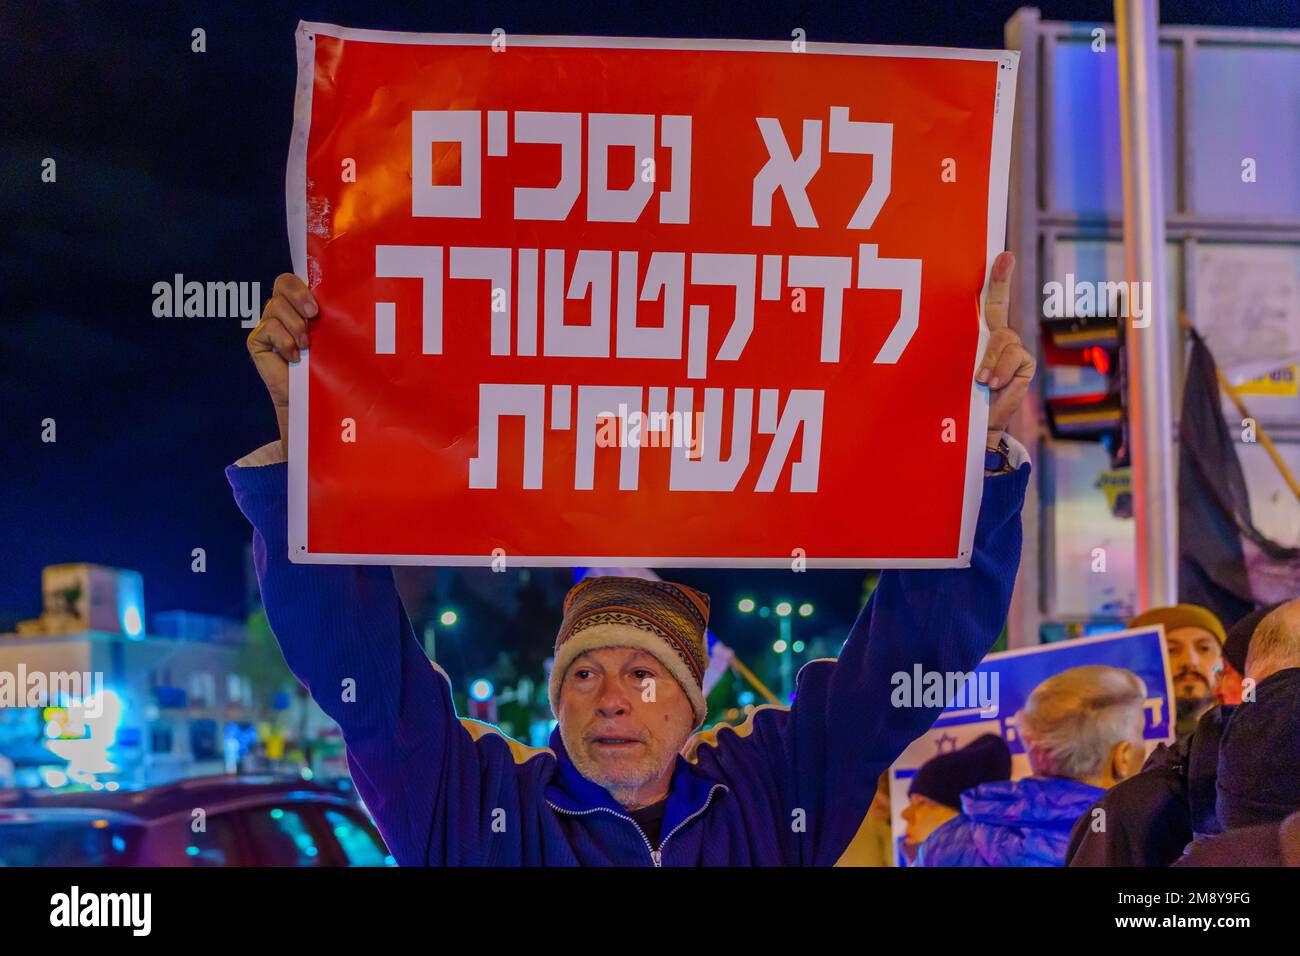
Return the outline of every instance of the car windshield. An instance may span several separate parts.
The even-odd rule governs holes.
[[[139,828],[110,823],[104,819],[89,819],[72,821],[0,821],[0,867],[27,866],[128,866],[139,842]]]

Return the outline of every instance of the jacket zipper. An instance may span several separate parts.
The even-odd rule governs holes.
[[[655,861],[655,866],[661,866],[662,852],[668,841],[671,837],[693,819],[701,814],[709,807],[714,793],[719,789],[728,789],[722,784],[714,784],[711,788],[702,807],[682,821],[660,841],[658,850],[652,852],[652,857]]]
[[[632,824],[641,837],[649,852],[653,865],[657,867],[661,865],[661,858],[658,852],[651,845],[644,832],[633,818],[604,807],[598,807],[582,811],[571,811],[557,806],[548,800],[548,805],[557,812],[572,816],[580,816],[598,812],[606,812],[618,818],[623,819]]]
[[[669,839],[689,822],[707,809],[711,802],[713,794],[719,789],[726,789],[724,784],[715,784],[710,790],[701,808],[683,820],[661,840],[658,849],[653,848],[643,830],[633,818],[604,807],[599,807],[581,811],[571,811],[557,806],[548,800],[548,805],[557,812],[572,816],[580,816],[598,812],[605,812],[631,823],[638,832],[647,848],[654,867],[662,867],[662,851]]]

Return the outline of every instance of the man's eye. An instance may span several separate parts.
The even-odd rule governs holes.
[[[591,670],[581,669],[576,671],[574,676],[578,679],[585,679],[591,674]]]
[[[643,669],[639,669],[634,671],[634,675],[638,680],[647,678],[653,675],[647,670]]]

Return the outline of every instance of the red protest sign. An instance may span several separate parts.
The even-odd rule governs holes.
[[[298,29],[299,85],[287,182],[294,263],[321,305],[310,352],[291,371],[290,545],[295,561],[452,564],[788,566],[949,566],[968,562],[982,479],[986,393],[972,381],[985,332],[977,307],[992,257],[1002,249],[1015,53],[763,42],[394,34],[304,23]]]

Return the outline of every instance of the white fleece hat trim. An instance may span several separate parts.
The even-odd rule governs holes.
[[[692,730],[698,730],[707,716],[707,707],[702,689],[694,679],[690,668],[675,653],[665,639],[647,630],[626,624],[604,623],[579,631],[563,643],[557,652],[550,676],[549,697],[552,710],[558,720],[560,689],[569,667],[578,656],[586,652],[605,648],[628,647],[644,651],[657,659],[671,674],[686,694],[692,706],[696,722]]]

